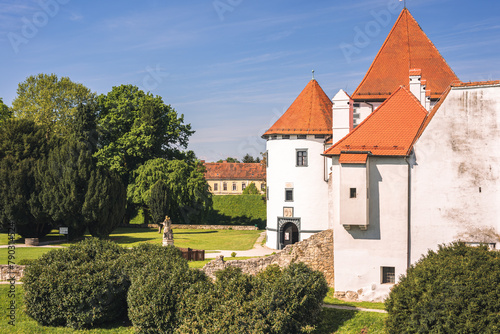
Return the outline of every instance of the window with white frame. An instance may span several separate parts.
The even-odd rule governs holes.
[[[227,191],[227,182],[224,182],[223,185],[223,191]]]
[[[232,187],[232,191],[236,191],[237,190],[237,186],[236,182],[233,182]]]
[[[242,190],[245,190],[246,186],[246,183],[244,182],[242,182]]]
[[[218,191],[218,183],[214,183],[214,191]]]

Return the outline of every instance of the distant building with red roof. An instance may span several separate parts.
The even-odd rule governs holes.
[[[203,163],[206,169],[205,178],[210,187],[211,193],[215,195],[230,195],[241,194],[246,187],[252,183],[254,183],[258,190],[264,193],[266,184],[266,167],[261,163],[229,163],[225,161],[221,163]]]

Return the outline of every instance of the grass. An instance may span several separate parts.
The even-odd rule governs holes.
[[[338,299],[333,297],[334,291],[334,289],[330,288],[324,301],[325,304],[335,305],[352,306],[360,308],[372,309],[383,310],[385,309],[384,303],[362,302],[349,302]]]
[[[42,326],[30,318],[24,313],[23,290],[23,285],[15,285],[16,314],[15,315],[16,321],[14,326],[9,325],[8,311],[8,307],[11,300],[8,296],[10,286],[3,283],[0,287],[0,333],[17,333],[21,334],[50,333],[62,334],[71,333],[94,334],[131,334],[135,333],[132,327],[128,324],[119,323],[111,324],[105,327],[89,330],[73,330],[69,328],[61,327],[50,327]],[[385,327],[384,323],[387,315],[378,313],[331,309],[324,308],[321,315],[322,319],[313,334],[359,334],[363,329],[367,329],[367,333],[374,334],[381,333],[385,333]]]
[[[346,310],[323,308],[321,315],[322,319],[321,322],[313,333],[316,334],[358,334],[362,333],[377,334],[385,333],[385,320],[388,314]]]
[[[252,248],[260,233],[258,230],[245,231],[231,230],[207,230],[185,229],[173,229],[175,246],[183,248],[188,248],[210,250],[248,250]],[[132,247],[144,242],[161,244],[162,240],[162,234],[159,234],[157,229],[153,228],[129,228],[125,227],[116,229],[110,236],[110,239],[123,246]]]
[[[21,259],[26,259],[30,260],[39,258],[42,255],[55,248],[30,247],[15,247],[15,252],[14,256],[16,257],[12,260],[15,264],[19,264]],[[0,248],[0,264],[8,264],[8,248]]]

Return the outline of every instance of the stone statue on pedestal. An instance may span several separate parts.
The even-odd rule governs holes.
[[[174,245],[173,233],[172,231],[171,224],[171,220],[167,215],[163,223],[164,230],[163,235],[163,241],[162,245],[165,246]]]

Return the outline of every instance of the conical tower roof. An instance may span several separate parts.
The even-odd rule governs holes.
[[[431,90],[431,99],[439,98],[451,83],[459,80],[437,49],[420,27],[407,8],[404,8],[374,60],[364,78],[351,97],[356,101],[365,100],[384,100],[401,85],[409,85],[409,69],[422,69],[422,79],[427,80],[427,90]]]
[[[303,90],[287,110],[263,136],[279,134],[306,134],[327,135],[332,134],[332,102],[328,97],[315,79],[312,79]]]

